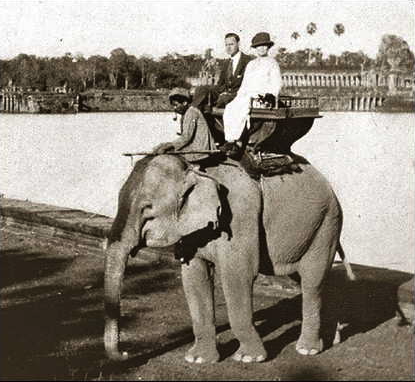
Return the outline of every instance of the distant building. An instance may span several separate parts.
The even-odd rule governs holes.
[[[337,88],[341,87],[350,88],[382,88],[389,94],[394,94],[402,90],[407,91],[415,88],[414,81],[414,73],[410,71],[399,70],[395,71],[383,71],[372,68],[368,70],[320,69],[313,68],[291,69],[281,68],[282,82],[282,86],[286,88],[295,87],[324,87]],[[220,69],[216,59],[212,58],[207,60],[199,73],[198,77],[191,77],[187,78],[187,82],[193,86],[208,85],[213,85],[217,83],[219,79]]]
[[[369,88],[384,87],[391,95],[400,89],[414,89],[414,78],[412,72],[401,71],[392,71],[386,72],[374,69],[366,70],[342,70],[324,69],[320,70],[313,68],[308,69],[294,70],[287,69],[282,69],[282,81],[284,87],[362,87]]]

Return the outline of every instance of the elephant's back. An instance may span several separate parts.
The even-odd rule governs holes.
[[[266,240],[270,255],[273,261],[282,262],[296,262],[306,250],[314,235],[327,213],[338,215],[341,220],[340,209],[335,195],[329,183],[321,173],[310,164],[301,164],[302,172],[262,178],[263,200],[263,222],[266,234]]]
[[[223,165],[206,169],[208,174],[218,181],[225,189],[227,199],[232,206],[237,209],[238,213],[242,213],[242,210],[246,210],[244,213],[260,212],[261,200],[261,196],[260,185],[248,175],[244,169],[236,162],[229,160]]]
[[[301,194],[309,194],[321,197],[330,197],[333,192],[331,185],[322,173],[308,162],[299,164],[301,171],[270,177],[264,177],[262,178],[265,184],[276,185],[281,191],[286,189]]]

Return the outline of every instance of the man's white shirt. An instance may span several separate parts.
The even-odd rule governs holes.
[[[235,70],[236,70],[238,64],[241,57],[241,51],[237,51],[239,52],[232,57],[231,56],[232,64],[232,74],[235,74]]]

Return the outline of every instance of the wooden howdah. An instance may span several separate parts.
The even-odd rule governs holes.
[[[249,146],[253,147],[254,151],[261,151],[279,153],[290,153],[292,144],[308,133],[312,126],[315,119],[323,117],[319,113],[318,98],[313,98],[279,96],[278,101],[278,105],[274,108],[257,108],[251,107],[250,112],[250,127],[244,131],[242,137],[247,139]],[[223,122],[222,118],[224,109],[214,107],[211,114],[215,121],[215,125],[216,129],[223,132]]]

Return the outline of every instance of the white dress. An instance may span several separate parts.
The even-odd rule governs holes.
[[[279,65],[275,59],[266,55],[265,57],[258,57],[248,63],[245,72],[241,86],[238,91],[235,99],[226,106],[223,116],[225,138],[227,141],[238,140],[245,126],[249,112],[251,98],[268,93],[273,94],[277,99],[281,86],[281,77]]]

